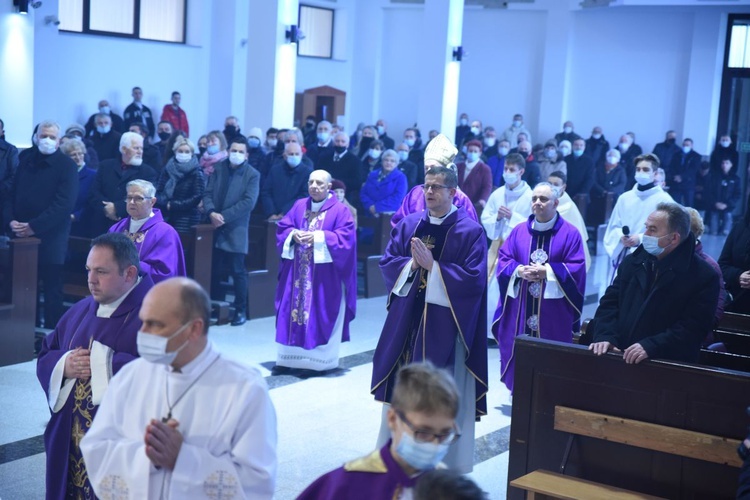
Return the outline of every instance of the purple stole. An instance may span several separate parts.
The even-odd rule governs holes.
[[[299,244],[295,242],[295,260],[293,266],[293,282],[290,336],[294,339],[300,339],[292,345],[303,345],[307,334],[309,315],[311,309],[312,299],[313,263],[313,250],[314,244]],[[304,214],[301,231],[313,231],[322,230],[324,221],[327,211],[313,212],[308,208]]]

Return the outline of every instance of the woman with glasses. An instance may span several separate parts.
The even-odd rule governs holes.
[[[72,224],[70,234],[74,236],[91,236],[86,229],[86,225],[81,223],[83,217],[86,209],[90,188],[96,176],[96,171],[88,167],[85,162],[85,158],[87,151],[85,144],[80,139],[74,138],[67,138],[63,141],[61,141],[60,150],[74,161],[78,169],[79,188],[78,195],[71,217]]]
[[[369,215],[377,217],[381,214],[393,214],[398,210],[406,194],[408,182],[405,175],[396,168],[398,164],[398,154],[393,150],[387,150],[382,155],[382,166],[370,172],[361,190],[360,195],[362,204]]]

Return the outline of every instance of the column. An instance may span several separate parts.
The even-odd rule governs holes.
[[[5,122],[6,140],[19,147],[29,147],[31,132],[34,126],[33,116],[34,88],[34,14],[26,15],[18,14],[11,1],[0,3],[0,73],[2,77],[2,92],[0,92],[0,118]]]

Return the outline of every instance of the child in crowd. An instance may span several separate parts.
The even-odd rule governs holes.
[[[449,448],[460,436],[455,420],[458,411],[459,397],[455,383],[448,372],[436,368],[429,362],[407,365],[398,373],[388,414],[388,425],[391,431],[391,438],[384,447],[364,457],[349,462],[317,479],[299,496],[297,500],[356,498],[360,500],[373,499],[394,499],[411,498],[415,485],[424,472],[439,467]]]
[[[709,220],[709,234],[719,234],[719,220],[723,220],[723,225],[721,229],[721,234],[727,236],[732,226],[732,213],[741,195],[741,182],[730,159],[723,159],[720,166],[720,171],[712,170],[709,185],[709,190],[707,194],[707,216]]]

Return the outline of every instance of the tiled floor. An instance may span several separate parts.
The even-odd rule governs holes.
[[[270,377],[270,370],[276,355],[273,318],[254,320],[241,327],[213,327],[209,335],[221,352],[242,362],[260,365],[268,380],[278,417],[279,443],[278,448],[279,466],[276,499],[291,499],[319,475],[373,449],[379,426],[381,408],[369,394],[372,355],[385,317],[385,297],[359,300],[357,318],[352,324],[352,341],[341,346],[342,370],[328,377],[302,380],[290,376]],[[0,499],[39,499],[44,497],[44,455],[41,439],[48,417],[44,394],[36,381],[34,361],[0,368]],[[509,394],[499,380],[498,349],[489,349],[490,391],[488,395],[488,414],[477,426],[474,471],[470,476],[495,499],[505,498],[510,420]],[[584,308],[583,318],[594,316],[598,294],[604,289],[608,263],[605,258],[595,257],[587,278],[587,304]],[[724,238],[705,236],[705,248],[710,255],[718,257]]]

